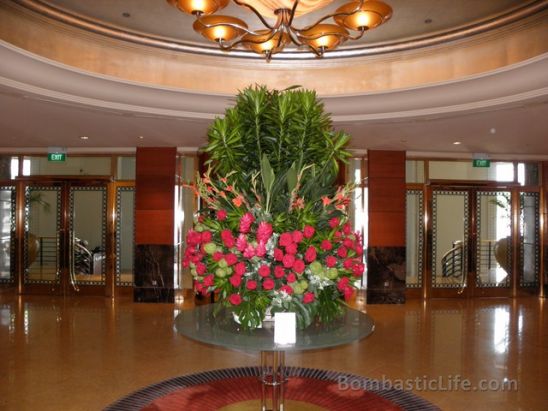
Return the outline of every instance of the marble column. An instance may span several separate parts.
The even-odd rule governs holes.
[[[405,151],[385,151],[369,150],[368,155],[368,194],[369,216],[367,260],[368,269],[367,286],[367,304],[386,303],[405,303],[406,252],[405,219]]]
[[[174,204],[176,165],[176,147],[160,148],[150,148],[137,148],[136,159],[135,224],[135,262],[134,266],[135,284],[133,293],[135,302],[174,302]]]

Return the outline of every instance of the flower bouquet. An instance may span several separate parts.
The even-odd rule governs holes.
[[[210,153],[210,169],[191,186],[201,202],[202,207],[195,217],[194,226],[187,234],[183,265],[191,269],[196,291],[205,294],[214,292],[223,306],[231,309],[243,328],[252,329],[260,327],[267,312],[295,312],[299,329],[306,327],[315,321],[330,322],[342,312],[342,304],[352,296],[356,281],[364,274],[363,247],[360,236],[352,231],[346,212],[352,185],[336,186],[334,182],[338,168],[338,161],[344,161],[349,154],[342,149],[348,140],[347,135],[330,131],[330,122],[313,92],[298,90],[270,91],[263,87],[245,89],[238,97],[236,107],[228,110],[224,119],[217,119],[209,133],[209,143],[205,150]],[[270,137],[280,126],[280,120],[284,120],[283,133],[278,132],[276,142]],[[252,130],[246,132],[246,124]]]

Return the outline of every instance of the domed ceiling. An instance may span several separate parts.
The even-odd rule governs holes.
[[[40,151],[50,146],[63,146],[90,152],[132,151],[136,146],[176,146],[183,150],[194,150],[205,142],[208,125],[232,103],[232,96],[244,86],[260,82],[279,89],[296,84],[316,90],[333,116],[334,126],[350,133],[355,151],[371,149],[405,150],[416,156],[465,157],[484,152],[495,158],[548,158],[548,4],[548,0],[385,0],[393,9],[393,17],[385,24],[367,33],[359,41],[348,41],[321,59],[306,50],[291,47],[267,63],[251,51],[223,52],[191,29],[194,18],[172,7],[166,0],[1,0],[0,5],[0,130],[0,152]],[[334,0],[324,8],[295,20],[297,27],[305,26],[346,2]],[[222,13],[257,22],[252,14],[231,2]]]

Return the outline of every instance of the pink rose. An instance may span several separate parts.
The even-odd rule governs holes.
[[[362,276],[365,268],[365,265],[362,263],[357,263],[352,267],[353,275],[358,278]]]
[[[303,303],[306,304],[312,303],[315,300],[315,296],[313,292],[305,292],[303,296]]]
[[[233,235],[231,231],[227,229],[221,231],[220,235],[222,240],[224,244],[227,248],[231,248],[234,247],[236,241],[235,240]]]
[[[222,252],[216,251],[212,256],[213,260],[217,262],[224,258],[224,256]]]
[[[240,220],[239,231],[242,233],[247,233],[249,232],[254,221],[254,216],[250,213],[248,212],[244,214]]]
[[[270,238],[273,232],[272,225],[266,222],[262,221],[263,222],[260,222],[258,227],[256,236],[258,241],[266,243]]]
[[[280,287],[280,291],[282,291],[288,294],[289,295],[293,294],[293,288],[291,286],[287,285],[282,285],[284,286]]]
[[[242,298],[239,294],[233,293],[235,294],[231,294],[229,298],[229,302],[233,305],[237,306],[237,305],[241,304],[242,300]]]
[[[274,276],[277,278],[281,278],[285,275],[285,271],[282,266],[275,266],[274,269]]]
[[[304,272],[305,268],[305,264],[303,260],[297,259],[294,263],[292,267],[292,268],[296,273],[301,274]]]
[[[286,253],[294,255],[297,253],[297,245],[296,243],[292,243],[288,245],[285,248]]]
[[[242,281],[242,277],[236,274],[233,274],[229,279],[230,282],[232,286],[237,287],[239,287],[240,286]]]
[[[226,219],[227,215],[227,211],[226,211],[222,209],[220,210],[218,210],[216,214],[219,221],[224,221]]]
[[[254,280],[248,280],[246,284],[246,288],[249,290],[255,290],[257,287],[257,282]]]
[[[187,232],[186,239],[187,243],[189,246],[193,246],[197,245],[201,243],[201,234],[191,229]]]
[[[231,266],[237,263],[237,257],[234,253],[230,253],[224,256],[226,263],[227,261],[228,266]]]
[[[315,231],[314,227],[308,225],[304,227],[303,232],[304,237],[308,239],[309,238],[310,238],[314,235]]]
[[[204,263],[200,262],[199,261],[196,265],[196,271],[199,275],[203,275],[206,271],[206,265]]]
[[[292,238],[293,242],[298,243],[300,243],[303,239],[303,234],[301,231],[295,230],[292,234]]]
[[[261,277],[268,277],[270,274],[270,268],[268,265],[264,264],[259,267],[258,272]]]
[[[329,219],[329,224],[331,228],[334,228],[338,226],[340,221],[338,221],[340,220],[336,217]]]
[[[348,251],[345,246],[340,246],[337,251],[337,255],[342,258],[346,258],[348,253]]]
[[[279,248],[275,248],[274,251],[274,259],[277,261],[282,261],[284,255],[283,251]]]
[[[354,261],[351,259],[346,259],[343,263],[343,267],[348,270],[350,270],[354,264]]]
[[[212,237],[212,233],[209,231],[203,231],[201,234],[201,240],[203,243],[207,243],[211,241]]]
[[[242,276],[246,271],[246,266],[244,262],[238,262],[234,267],[234,271],[236,275]]]
[[[321,249],[327,251],[332,249],[332,243],[327,239],[326,239],[322,241],[320,247]]]
[[[347,277],[342,277],[337,284],[337,287],[340,292],[343,292],[346,287],[347,287],[349,282],[349,278]]]
[[[279,241],[279,245],[284,247],[292,243],[293,242],[291,233],[289,233],[285,232],[280,235]]]
[[[333,256],[327,256],[326,259],[326,266],[330,268],[335,266],[337,262],[337,259]]]
[[[197,293],[198,293],[202,292],[204,288],[203,284],[197,281],[195,281],[194,284],[194,288]]]
[[[343,245],[348,248],[351,249],[355,248],[354,247],[354,241],[349,238],[345,238],[343,241]]]
[[[317,254],[316,250],[314,246],[309,246],[305,253],[304,257],[305,261],[309,263],[313,262],[316,258]]]
[[[293,265],[295,261],[295,256],[290,254],[287,254],[283,257],[282,262],[283,266],[287,268],[291,268]]]
[[[203,284],[205,287],[209,287],[214,285],[214,278],[213,274],[211,274],[203,278]]]
[[[349,301],[352,298],[353,294],[354,291],[352,287],[348,287],[344,289],[344,293],[343,291],[345,301]]]
[[[267,278],[263,281],[262,286],[264,290],[270,290],[274,288],[275,284],[274,280],[271,278]]]
[[[294,273],[289,273],[287,276],[286,281],[287,279],[287,283],[292,283],[296,281],[296,277]]]

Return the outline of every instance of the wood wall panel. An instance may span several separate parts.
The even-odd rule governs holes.
[[[380,246],[405,246],[405,152],[395,151],[383,151],[369,150],[368,155],[368,189],[369,223],[369,240],[368,245],[373,247]]]
[[[136,159],[136,181],[135,218],[136,244],[174,244],[174,198],[176,167],[176,147],[167,147],[165,148],[137,148]]]

